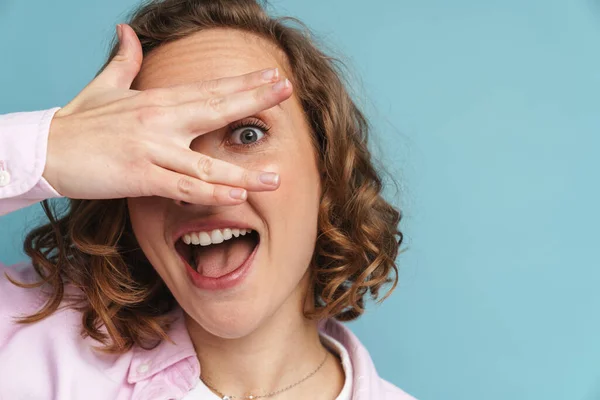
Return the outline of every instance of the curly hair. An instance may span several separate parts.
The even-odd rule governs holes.
[[[318,221],[318,233],[311,265],[312,288],[307,296],[314,296],[313,306],[305,311],[306,318],[333,318],[346,321],[358,318],[364,311],[367,294],[377,300],[383,285],[392,284],[384,298],[397,286],[398,272],[395,262],[403,237],[398,227],[402,214],[382,197],[382,179],[373,164],[367,143],[370,124],[347,92],[343,64],[318,48],[308,29],[295,18],[271,18],[257,0],[163,0],[146,2],[131,16],[129,23],[140,39],[144,55],[168,42],[211,28],[231,28],[254,34],[272,43],[282,52],[292,72],[291,80],[310,127],[321,174],[322,188]],[[135,345],[149,349],[168,337],[169,313],[176,305],[174,298],[141,250],[133,233],[125,199],[101,200],[70,200],[64,215],[59,216],[47,200],[41,204],[50,222],[29,232],[24,243],[24,249],[42,280],[33,284],[14,283],[23,287],[38,287],[44,285],[50,289],[44,306],[36,313],[21,319],[20,323],[33,323],[54,313],[64,302],[82,313],[82,333],[100,341],[103,351],[114,353],[125,352]],[[108,61],[116,55],[118,48],[115,40]],[[66,290],[69,285],[80,290]]]

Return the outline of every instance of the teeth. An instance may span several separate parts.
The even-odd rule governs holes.
[[[224,240],[224,236],[221,231],[221,230],[216,229],[218,230],[213,230],[211,233],[211,240],[213,244],[218,244],[223,242]]]
[[[186,245],[196,245],[207,246],[213,244],[218,244],[228,240],[242,236],[252,232],[253,231],[250,229],[226,228],[224,229],[216,229],[209,232],[196,232],[183,235],[182,240]]]
[[[206,232],[200,232],[199,235],[199,240],[200,238],[199,244],[202,246],[206,246],[211,244],[212,243],[210,235]]]

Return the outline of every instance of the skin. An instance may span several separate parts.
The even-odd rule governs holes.
[[[265,174],[260,171],[252,171],[193,151],[189,148],[193,139],[246,116],[274,106],[292,95],[292,88],[269,70],[211,81],[203,81],[169,87],[140,91],[131,89],[132,83],[140,71],[143,57],[142,46],[135,32],[127,24],[117,25],[120,45],[117,53],[103,71],[80,92],[71,102],[54,114],[49,133],[44,178],[63,196],[76,199],[106,199],[148,196],[159,196],[197,204],[222,205],[240,204],[246,200],[247,191],[261,191],[276,190],[278,179],[265,180]],[[208,172],[205,166],[209,164],[213,166]],[[216,99],[220,107],[214,107]]]
[[[281,182],[277,191],[249,192],[247,202],[236,205],[197,205],[156,196],[127,199],[134,232],[143,251],[167,285],[186,314],[186,323],[202,367],[202,375],[221,390],[234,395],[262,394],[294,383],[318,366],[326,351],[319,340],[316,322],[303,317],[305,294],[309,288],[308,270],[315,244],[320,193],[320,179],[310,130],[297,97],[293,96],[272,108],[251,116],[252,120],[259,119],[271,128],[261,139],[258,127],[259,140],[252,147],[236,143],[236,138],[227,127],[197,137],[190,145],[192,150],[248,169],[277,172]],[[144,90],[244,74],[261,69],[277,67],[282,78],[290,76],[285,58],[273,45],[253,35],[230,29],[214,29],[201,32],[160,47],[146,57],[135,83],[135,89]],[[256,228],[260,235],[260,246],[250,273],[239,286],[221,291],[204,291],[192,285],[174,248],[171,237],[175,229],[183,222],[215,217],[245,222]],[[295,388],[279,395],[277,399],[334,399],[342,388],[344,377],[338,359],[330,354],[319,373]]]

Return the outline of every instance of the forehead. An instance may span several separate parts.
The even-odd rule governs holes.
[[[215,79],[230,76],[236,76],[262,69],[278,67],[283,76],[289,76],[284,55],[273,44],[264,39],[252,34],[232,29],[212,29],[199,32],[159,47],[148,54],[144,59],[141,71],[134,84],[135,88],[141,90]]]

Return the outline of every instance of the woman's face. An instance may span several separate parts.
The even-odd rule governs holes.
[[[219,337],[236,338],[248,335],[277,313],[285,319],[302,315],[304,295],[308,287],[308,268],[315,247],[320,189],[320,180],[309,128],[302,109],[296,98],[292,97],[277,106],[222,129],[199,136],[192,142],[191,150],[250,169],[277,172],[282,182],[277,190],[268,192],[249,192],[247,202],[234,206],[207,206],[191,204],[179,204],[172,200],[158,197],[130,198],[128,204],[134,232],[143,251],[187,314],[204,330]],[[159,48],[145,58],[142,70],[136,81],[136,88],[141,90],[209,80],[244,74],[261,69],[278,67],[281,76],[287,76],[284,62],[273,46],[262,39],[234,30],[216,29],[201,32]],[[190,246],[174,240],[174,235],[190,223],[194,224],[192,231],[209,235],[198,234],[198,240],[220,241],[218,232],[211,236],[217,227],[226,238],[230,235],[228,228],[250,228],[256,232],[240,236],[223,242],[206,246]],[[196,267],[198,272],[188,269],[180,254]],[[192,261],[192,248],[197,249],[196,259]]]

